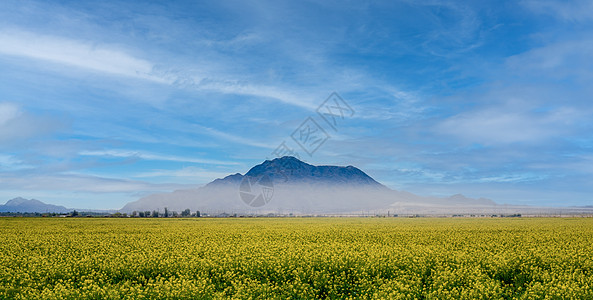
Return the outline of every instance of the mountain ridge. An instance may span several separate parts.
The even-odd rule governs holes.
[[[252,177],[268,176],[273,180],[284,183],[295,184],[307,183],[324,184],[346,184],[384,186],[378,182],[361,170],[351,165],[345,167],[341,166],[320,165],[316,166],[303,162],[296,158],[291,156],[284,156],[284,157],[267,160],[260,164],[253,167],[243,176]],[[235,176],[239,173],[230,176]]]

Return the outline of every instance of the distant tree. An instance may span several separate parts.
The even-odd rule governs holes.
[[[79,215],[79,214],[75,209],[71,214],[72,217],[75,217]]]
[[[199,217],[197,218],[201,217],[200,211],[198,211],[200,210],[196,211],[196,217]]]
[[[186,208],[183,212],[182,210],[181,216],[183,217],[187,217],[191,215],[191,212],[189,208],[187,210]]]
[[[178,217],[178,213],[176,211],[172,211],[171,215],[172,213],[172,217],[175,217],[173,218]]]
[[[159,212],[155,210],[153,210],[152,215],[152,217],[157,218],[159,217]]]
[[[151,212],[149,211],[145,211],[144,213],[145,217],[150,217],[151,216]]]
[[[164,211],[164,216],[165,218],[169,217],[169,213],[167,208],[165,206]]]
[[[137,211],[133,211],[132,213],[132,217],[137,217],[138,213]]]
[[[144,218],[145,216],[144,212],[142,211],[141,210],[138,214],[140,218]]]

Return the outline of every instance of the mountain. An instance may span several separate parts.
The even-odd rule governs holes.
[[[7,201],[5,205],[0,205],[0,212],[7,212],[36,213],[65,213],[71,211],[65,207],[56,205],[46,204],[38,200],[34,199],[29,200],[19,197]]]
[[[178,190],[171,193],[153,194],[127,204],[120,210],[124,212],[158,210],[163,211],[165,207],[173,211],[181,211],[187,208],[209,213],[274,213],[319,214],[336,213],[343,214],[369,212],[406,211],[445,209],[449,207],[476,206],[489,206],[496,205],[491,200],[467,198],[461,195],[455,195],[448,198],[422,197],[408,192],[391,190],[378,182],[361,170],[353,166],[315,166],[301,161],[295,157],[285,156],[264,162],[251,168],[245,175],[237,173],[221,179],[217,179],[202,187],[194,189]]]
[[[286,156],[284,157],[266,161],[250,169],[244,176],[252,177],[269,176],[273,181],[294,184],[334,185],[364,186],[382,188],[386,188],[358,168],[351,166],[344,167],[336,166],[314,166],[301,161],[294,157]]]

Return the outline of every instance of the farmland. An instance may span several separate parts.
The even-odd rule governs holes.
[[[284,299],[331,298],[376,299],[488,299],[593,298],[593,218],[502,218],[474,219],[452,218],[335,218],[119,219],[88,218],[0,218],[0,298],[35,299],[157,299],[279,298]]]

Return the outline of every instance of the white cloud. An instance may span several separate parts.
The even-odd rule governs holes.
[[[520,103],[515,103],[511,101],[505,105],[494,107],[488,107],[459,114],[449,118],[440,123],[435,130],[439,133],[456,137],[466,142],[488,145],[538,142],[557,137],[563,137],[571,131],[571,124],[580,118],[582,114],[572,108],[562,108],[547,112],[535,112],[528,109]]]
[[[5,30],[0,32],[0,54],[24,57],[57,63],[86,69],[99,72],[123,76],[145,79],[162,83],[170,83],[164,78],[152,75],[153,64],[145,60],[134,57],[120,50],[93,42],[69,39],[61,37],[42,35],[30,32],[20,31],[9,31]]]

